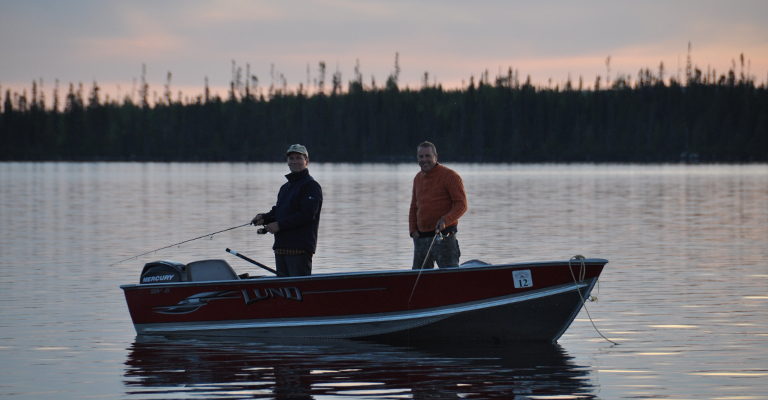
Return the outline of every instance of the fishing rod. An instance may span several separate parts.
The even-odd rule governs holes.
[[[240,258],[273,273],[279,277],[283,277],[283,275],[273,269],[253,260],[246,256],[230,249],[226,248],[227,252]]]
[[[213,235],[247,226],[253,224],[250,222],[245,224],[233,227],[215,232],[184,241],[174,244],[167,246],[135,256],[119,261],[109,265],[110,267],[128,260],[136,259],[145,255],[176,246],[196,240],[207,237],[213,237]]]
[[[439,229],[436,229],[436,232],[431,243],[424,261],[420,269],[413,287],[412,292],[409,298],[408,302],[409,304],[415,291],[416,286],[418,283],[421,274],[428,259],[429,259],[431,250],[434,244],[439,235],[439,240],[440,242],[443,238],[442,234]]]

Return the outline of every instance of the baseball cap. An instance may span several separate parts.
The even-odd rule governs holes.
[[[305,155],[308,159],[308,152],[305,146],[304,146],[300,144],[292,144],[286,152],[284,156],[288,156],[288,154],[293,153],[293,152]]]

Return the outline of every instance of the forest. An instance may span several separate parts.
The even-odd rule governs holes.
[[[398,87],[398,65],[383,85],[364,83],[359,70],[344,88],[340,73],[334,73],[327,89],[323,77],[311,92],[302,84],[295,90],[288,90],[284,80],[274,80],[265,93],[257,87],[258,79],[233,66],[233,77],[226,98],[210,94],[206,81],[205,92],[190,99],[171,95],[171,72],[163,91],[152,98],[143,73],[137,99],[104,100],[95,81],[87,94],[82,84],[71,84],[60,102],[58,83],[50,106],[34,81],[29,94],[5,92],[0,115],[0,161],[278,161],[290,143],[306,144],[315,162],[397,162],[414,160],[417,144],[427,139],[436,144],[442,161],[469,162],[706,162],[731,163],[768,161],[768,89],[744,73],[743,55],[741,73],[736,65],[719,76],[713,71],[703,71],[688,61],[683,77],[666,77],[663,63],[656,69],[643,68],[634,76],[598,77],[587,88],[582,81],[535,87],[511,68],[491,79],[486,71],[460,88],[448,89],[430,81],[426,72],[420,88]],[[319,66],[324,78],[325,64]]]

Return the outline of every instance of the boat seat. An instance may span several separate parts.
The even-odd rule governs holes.
[[[492,265],[490,264],[480,260],[474,259],[463,263],[459,266],[464,267],[468,267],[481,266]]]
[[[239,280],[240,278],[232,268],[225,260],[219,259],[211,259],[209,260],[202,260],[192,262],[186,265],[186,269],[187,281],[211,281],[234,280]]]

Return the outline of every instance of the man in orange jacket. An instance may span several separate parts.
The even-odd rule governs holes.
[[[412,197],[409,213],[409,232],[414,241],[414,252],[413,269],[432,269],[436,260],[439,268],[459,267],[460,248],[456,239],[458,220],[467,210],[467,201],[462,179],[456,172],[438,163],[438,156],[434,144],[425,141],[417,146],[417,157],[421,170],[414,178]],[[442,240],[434,236],[439,232],[442,236]]]

